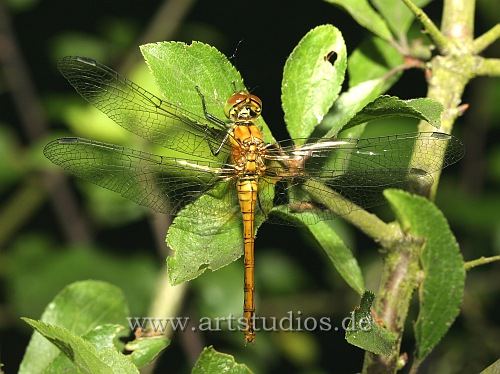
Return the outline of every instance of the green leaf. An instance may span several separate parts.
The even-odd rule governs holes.
[[[18,239],[9,252],[9,265],[7,269],[7,280],[9,301],[17,314],[32,317],[39,317],[47,305],[62,288],[73,282],[90,278],[105,281],[118,286],[125,295],[127,300],[134,300],[131,310],[132,315],[141,315],[146,311],[151,299],[151,294],[157,282],[157,266],[152,259],[142,255],[119,256],[107,254],[105,250],[98,250],[88,247],[75,246],[59,248],[42,236],[36,235],[26,235]],[[130,281],[129,274],[134,274],[134,282]],[[44,278],[44,282],[38,281]]]
[[[335,103],[323,120],[320,127],[321,131],[326,132],[325,137],[335,137],[349,121],[370,102],[380,95],[384,88],[385,83],[383,79],[374,79],[376,80],[365,81],[351,88],[346,92],[340,95],[339,99]]]
[[[439,128],[440,124],[441,115],[444,109],[441,103],[429,98],[421,98],[406,100],[402,100],[394,96],[382,95],[366,106],[352,118],[344,128],[345,129],[367,122],[392,117],[408,117],[426,121],[434,127]]]
[[[319,221],[315,224],[309,225],[305,225],[309,231],[325,252],[338,272],[347,283],[353,290],[361,295],[365,289],[363,275],[356,259],[349,248],[344,244],[341,238],[337,235],[331,222],[327,221],[321,221],[316,218],[313,213],[289,213],[274,209],[274,213],[299,224],[302,222],[312,222]],[[298,218],[302,215],[302,219]]]
[[[349,88],[365,81],[374,79],[385,78],[384,92],[392,86],[398,80],[401,75],[401,71],[390,71],[398,66],[401,66],[404,62],[403,56],[389,43],[383,39],[375,36],[369,36],[351,53],[348,59]],[[390,72],[393,74],[388,74]]]
[[[322,25],[311,30],[304,36],[288,58],[285,65],[282,84],[282,103],[288,131],[293,138],[307,138],[322,119],[338,96],[344,79],[347,62],[346,47],[340,31],[332,25]]]
[[[121,325],[107,323],[109,324],[103,324],[96,327],[88,333],[83,336],[85,340],[89,341],[96,349],[114,348],[121,351],[125,345],[118,339],[126,337],[129,333],[128,329]]]
[[[170,282],[174,285],[196,278],[207,269],[216,270],[238,259],[243,254],[243,233],[241,213],[236,195],[236,185],[223,183],[199,198],[193,203],[181,210],[170,227],[167,234],[167,243],[175,251],[173,255],[168,257],[167,262],[168,273]],[[263,207],[271,205],[274,192],[270,190],[260,194],[260,202]],[[255,216],[255,229],[256,231],[265,219],[259,208]],[[270,188],[262,185],[258,188]]]
[[[106,348],[98,350],[89,342],[82,338],[74,334],[66,328],[26,318],[21,318],[34,328],[49,341],[57,347],[61,352],[65,354],[78,369],[80,371],[84,373],[94,374],[121,373],[140,373],[132,362],[125,356],[120,353],[114,348]]]
[[[499,359],[479,373],[481,374],[499,374],[500,372],[500,359]]]
[[[98,326],[82,337],[89,342],[99,351],[103,349],[113,348],[118,351],[122,350],[124,345],[117,339],[125,337],[130,333],[124,326],[113,324],[106,324]],[[72,362],[69,357],[63,354],[59,354],[44,371],[44,374],[68,372],[72,372],[75,371],[75,366]]]
[[[241,215],[237,203],[229,199],[208,193],[203,195],[194,202],[183,209],[174,220],[167,233],[167,244],[176,252],[167,259],[167,270],[171,284],[175,285],[196,278],[208,268],[215,270],[241,257],[243,245]]]
[[[421,255],[421,262],[424,275],[419,292],[419,302],[420,308],[418,317],[415,327],[415,334],[417,346],[416,358],[421,361],[435,346],[446,333],[458,314],[463,297],[465,277],[464,262],[457,243],[444,216],[433,203],[422,197],[398,190],[386,190],[384,193],[404,230],[417,237],[425,238],[425,246]]]
[[[415,17],[413,13],[409,9],[402,0],[371,0],[379,13],[383,16],[391,30],[399,39],[404,38]],[[432,0],[413,0],[414,4],[421,8],[428,4]]]
[[[387,25],[380,15],[373,9],[367,0],[324,0],[329,3],[341,7],[351,15],[357,23],[364,27],[385,40],[392,40],[392,35]]]
[[[138,368],[142,368],[150,363],[157,357],[160,352],[170,344],[170,340],[165,336],[161,336],[145,337],[138,338],[126,344],[125,349],[132,352],[129,356],[132,361]]]
[[[212,346],[204,348],[191,372],[193,374],[209,374],[213,373],[236,374],[250,374],[252,373],[246,365],[236,363],[233,356],[216,351]]]
[[[122,291],[116,287],[104,282],[89,280],[70,284],[61,291],[47,307],[41,317],[41,321],[50,324],[59,326],[78,336],[84,335],[99,325],[108,323],[126,325],[129,313]],[[18,373],[28,373],[43,372],[59,354],[59,350],[39,334],[34,333],[28,346]]]
[[[351,313],[349,325],[346,332],[346,340],[351,344],[370,352],[380,355],[388,355],[396,341],[397,335],[374,322],[371,312],[371,308],[375,297],[372,292],[366,291],[363,295],[359,306]]]
[[[197,85],[206,99],[207,110],[212,114],[222,120],[227,120],[223,110],[228,98],[234,93],[234,87],[238,90],[246,90],[241,76],[227,58],[215,48],[200,42],[194,42],[190,45],[180,42],[160,42],[141,45],[141,51],[164,97],[171,102],[204,118],[201,99],[196,89]],[[273,138],[269,129],[263,119],[259,119],[258,124],[262,129],[266,142],[272,142]]]

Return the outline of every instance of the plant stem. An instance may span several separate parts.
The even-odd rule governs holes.
[[[400,241],[402,235],[399,226],[386,223],[375,215],[368,212],[350,201],[321,183],[311,180],[304,183],[304,188],[314,199],[323,204],[330,210],[352,224],[357,227],[362,231],[384,247],[392,246],[394,242]],[[330,192],[327,194],[323,193],[326,191]]]
[[[402,0],[405,4],[416,17],[424,27],[427,32],[433,41],[441,52],[446,53],[449,49],[449,41],[441,32],[434,23],[427,15],[426,13],[412,2],[412,0]]]
[[[475,267],[497,261],[500,261],[500,255],[496,255],[498,256],[484,257],[484,256],[477,259],[465,262],[464,267],[466,271],[467,271]]]
[[[409,0],[402,0],[418,18],[438,47],[441,53],[430,61],[428,65],[429,72],[427,97],[438,101],[443,105],[444,111],[442,115],[440,131],[450,133],[456,119],[460,114],[461,97],[467,84],[477,73],[479,58],[472,53],[475,0],[445,0],[441,31],[438,30],[421,9],[417,7]],[[382,280],[376,306],[376,312],[384,321],[389,329],[397,334],[399,338],[388,358],[366,352],[363,373],[395,373],[398,369],[398,360],[402,335],[413,290],[417,286],[420,271],[418,261],[419,248],[413,241],[404,241],[395,247],[386,247],[387,251],[382,274]],[[414,156],[411,165],[427,171],[425,158]],[[433,174],[434,182],[430,194],[430,199],[434,197],[439,180],[440,172]],[[427,123],[422,121],[419,125],[419,131],[436,131]],[[494,37],[490,35],[475,46],[483,47]],[[429,153],[443,157],[445,151],[437,148]],[[421,360],[416,360],[411,370],[415,373]]]
[[[500,22],[488,31],[474,40],[472,46],[472,51],[475,55],[480,53],[493,43],[500,38]]]
[[[455,41],[454,45],[459,48],[462,48],[471,44],[473,39],[474,27],[475,4],[475,0],[444,0],[443,14],[442,19],[441,30],[444,35],[451,40]]]
[[[413,240],[409,236],[404,241],[390,250],[386,255],[384,259],[384,268],[375,307],[377,315],[383,322],[386,328],[397,334],[398,338],[390,355],[387,356],[377,355],[367,352],[364,359],[363,373],[394,373],[398,368],[399,353],[406,317],[413,292],[417,285],[418,280],[419,262],[419,253],[422,246],[422,242]]]
[[[484,58],[478,57],[477,59],[478,63],[475,72],[476,76],[483,76],[500,77],[500,59],[496,58]]]

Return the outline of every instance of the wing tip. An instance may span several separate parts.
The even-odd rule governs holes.
[[[78,66],[84,65],[88,65],[93,67],[97,67],[97,61],[91,58],[82,56],[64,56],[58,60],[57,65],[59,71],[67,78],[67,73],[78,69]]]
[[[46,144],[43,149],[43,153],[48,159],[52,160],[52,150],[58,146],[58,145],[65,144],[75,144],[80,142],[80,138],[76,137],[63,137],[61,138],[55,139]]]

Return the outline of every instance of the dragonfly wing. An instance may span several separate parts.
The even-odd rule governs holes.
[[[403,189],[414,193],[425,194],[431,186],[433,181],[432,175],[418,170],[409,174],[407,170],[397,171],[393,170],[391,176],[395,178],[394,180],[389,179],[386,173],[373,173],[369,176],[352,172],[326,180],[317,178],[299,179],[284,178],[276,184],[272,208],[282,213],[294,214],[297,220],[307,224],[314,224],[321,220],[329,220],[346,215],[355,210],[375,207],[386,203],[382,193],[385,189],[392,188]],[[295,225],[294,221],[289,221],[281,215],[269,216],[270,222]],[[373,182],[369,185],[360,185],[366,183],[367,177]],[[359,181],[359,185],[354,184],[357,178]],[[310,214],[297,214],[299,213],[312,213]]]
[[[210,150],[217,149],[222,143],[227,130],[219,124],[209,122],[204,118],[183,109],[179,106],[163,100],[120,75],[112,69],[93,60],[85,57],[68,56],[60,60],[58,66],[60,71],[80,95],[125,129],[139,136],[164,147],[192,155],[206,156],[211,154]],[[228,154],[230,150],[228,145],[223,145],[222,154]]]
[[[425,172],[432,173],[456,162],[462,158],[464,153],[464,147],[459,139],[451,135],[435,132],[423,132],[359,139],[344,138],[318,139],[309,139],[307,143],[301,146],[290,146],[291,140],[280,142],[274,147],[268,150],[267,158],[276,160],[291,159],[303,160],[303,166],[308,176],[337,175],[343,173],[350,169],[369,172],[373,170],[388,171],[392,169],[399,170],[405,169],[409,170],[413,167],[410,162],[420,166],[425,166]],[[282,167],[288,167],[284,163]]]
[[[48,143],[44,149],[44,154],[52,161],[77,176],[103,187],[119,193],[124,197],[161,213],[174,214],[186,204],[194,200],[201,194],[211,189],[220,182],[229,179],[232,174],[231,166],[214,162],[166,157],[130,149],[115,145],[79,138],[61,138]]]
[[[437,133],[417,133],[362,139],[324,139],[298,147],[290,146],[286,147],[280,144],[265,155],[268,160],[266,173],[270,181],[278,181],[274,201],[275,208],[289,213],[310,212],[315,215],[304,215],[306,223],[315,223],[310,220],[330,219],[347,214],[356,209],[372,207],[386,203],[381,192],[388,188],[398,188],[421,194],[426,194],[433,182],[432,173],[459,160],[463,154],[463,145],[458,139],[449,135]],[[330,202],[330,210],[325,206],[324,201]],[[419,168],[412,165],[424,165],[426,170]]]

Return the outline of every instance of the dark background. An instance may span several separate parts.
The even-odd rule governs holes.
[[[38,318],[46,305],[65,284],[75,280],[93,278],[111,281],[124,289],[133,313],[146,315],[159,272],[165,270],[164,251],[153,228],[149,213],[105,192],[68,177],[66,182],[79,215],[83,217],[89,235],[75,234],[69,239],[39,175],[50,167],[41,154],[42,145],[60,133],[88,136],[88,130],[78,123],[86,105],[56,71],[56,59],[69,54],[87,55],[128,74],[142,65],[138,47],[152,22],[160,26],[148,41],[175,40],[185,41],[198,40],[214,45],[232,59],[250,89],[262,98],[266,120],[277,139],[287,138],[280,102],[280,88],[283,65],[298,41],[314,26],[330,22],[342,31],[349,54],[368,34],[349,15],[321,1],[284,2],[255,0],[251,2],[201,1],[191,3],[183,17],[175,17],[175,1],[160,20],[152,21],[166,4],[160,1],[59,1],[11,0],[2,4],[3,12],[9,17],[20,55],[15,62],[24,64],[30,82],[35,88],[46,130],[31,137],[15,100],[8,74],[17,74],[4,67],[0,80],[0,199],[0,249],[0,359],[7,374],[16,372],[32,331],[19,320],[19,316]],[[444,173],[437,202],[447,216],[460,244],[466,260],[500,254],[500,183],[499,108],[500,90],[498,80],[481,78],[472,82],[463,98],[472,108],[456,123],[456,135],[462,138],[468,150],[465,159]],[[304,231],[281,226],[264,224],[256,241],[258,302],[262,314],[279,315],[292,310],[315,316],[330,316],[337,325],[358,302],[358,298],[335,272],[326,256]],[[363,351],[347,344],[340,332],[278,334],[261,333],[255,345],[245,348],[239,334],[216,333],[178,334],[157,363],[156,372],[188,372],[202,346],[213,345],[219,351],[234,354],[237,361],[246,363],[257,372],[353,373],[361,370]],[[463,311],[447,335],[422,367],[422,373],[467,373],[480,371],[500,356],[500,330],[498,313],[500,290],[499,264],[491,264],[468,272]],[[223,315],[227,310],[239,316],[241,305],[242,264],[240,260],[217,272],[205,274],[190,284],[179,315],[194,317]],[[381,261],[376,244],[339,220],[339,231],[358,257],[369,288],[376,290]],[[389,93],[404,98],[426,96],[425,80],[421,71],[408,71]],[[476,36],[498,23],[498,3],[483,0],[478,2]],[[434,0],[426,9],[434,20],[439,21],[442,3]],[[411,352],[413,345],[410,320],[403,348]],[[9,44],[2,36],[0,47],[5,62]],[[20,105],[28,112],[33,103],[29,98]],[[104,140],[113,139],[113,133],[104,129]],[[494,56],[498,43],[485,53]],[[35,187],[22,194],[24,186]]]

